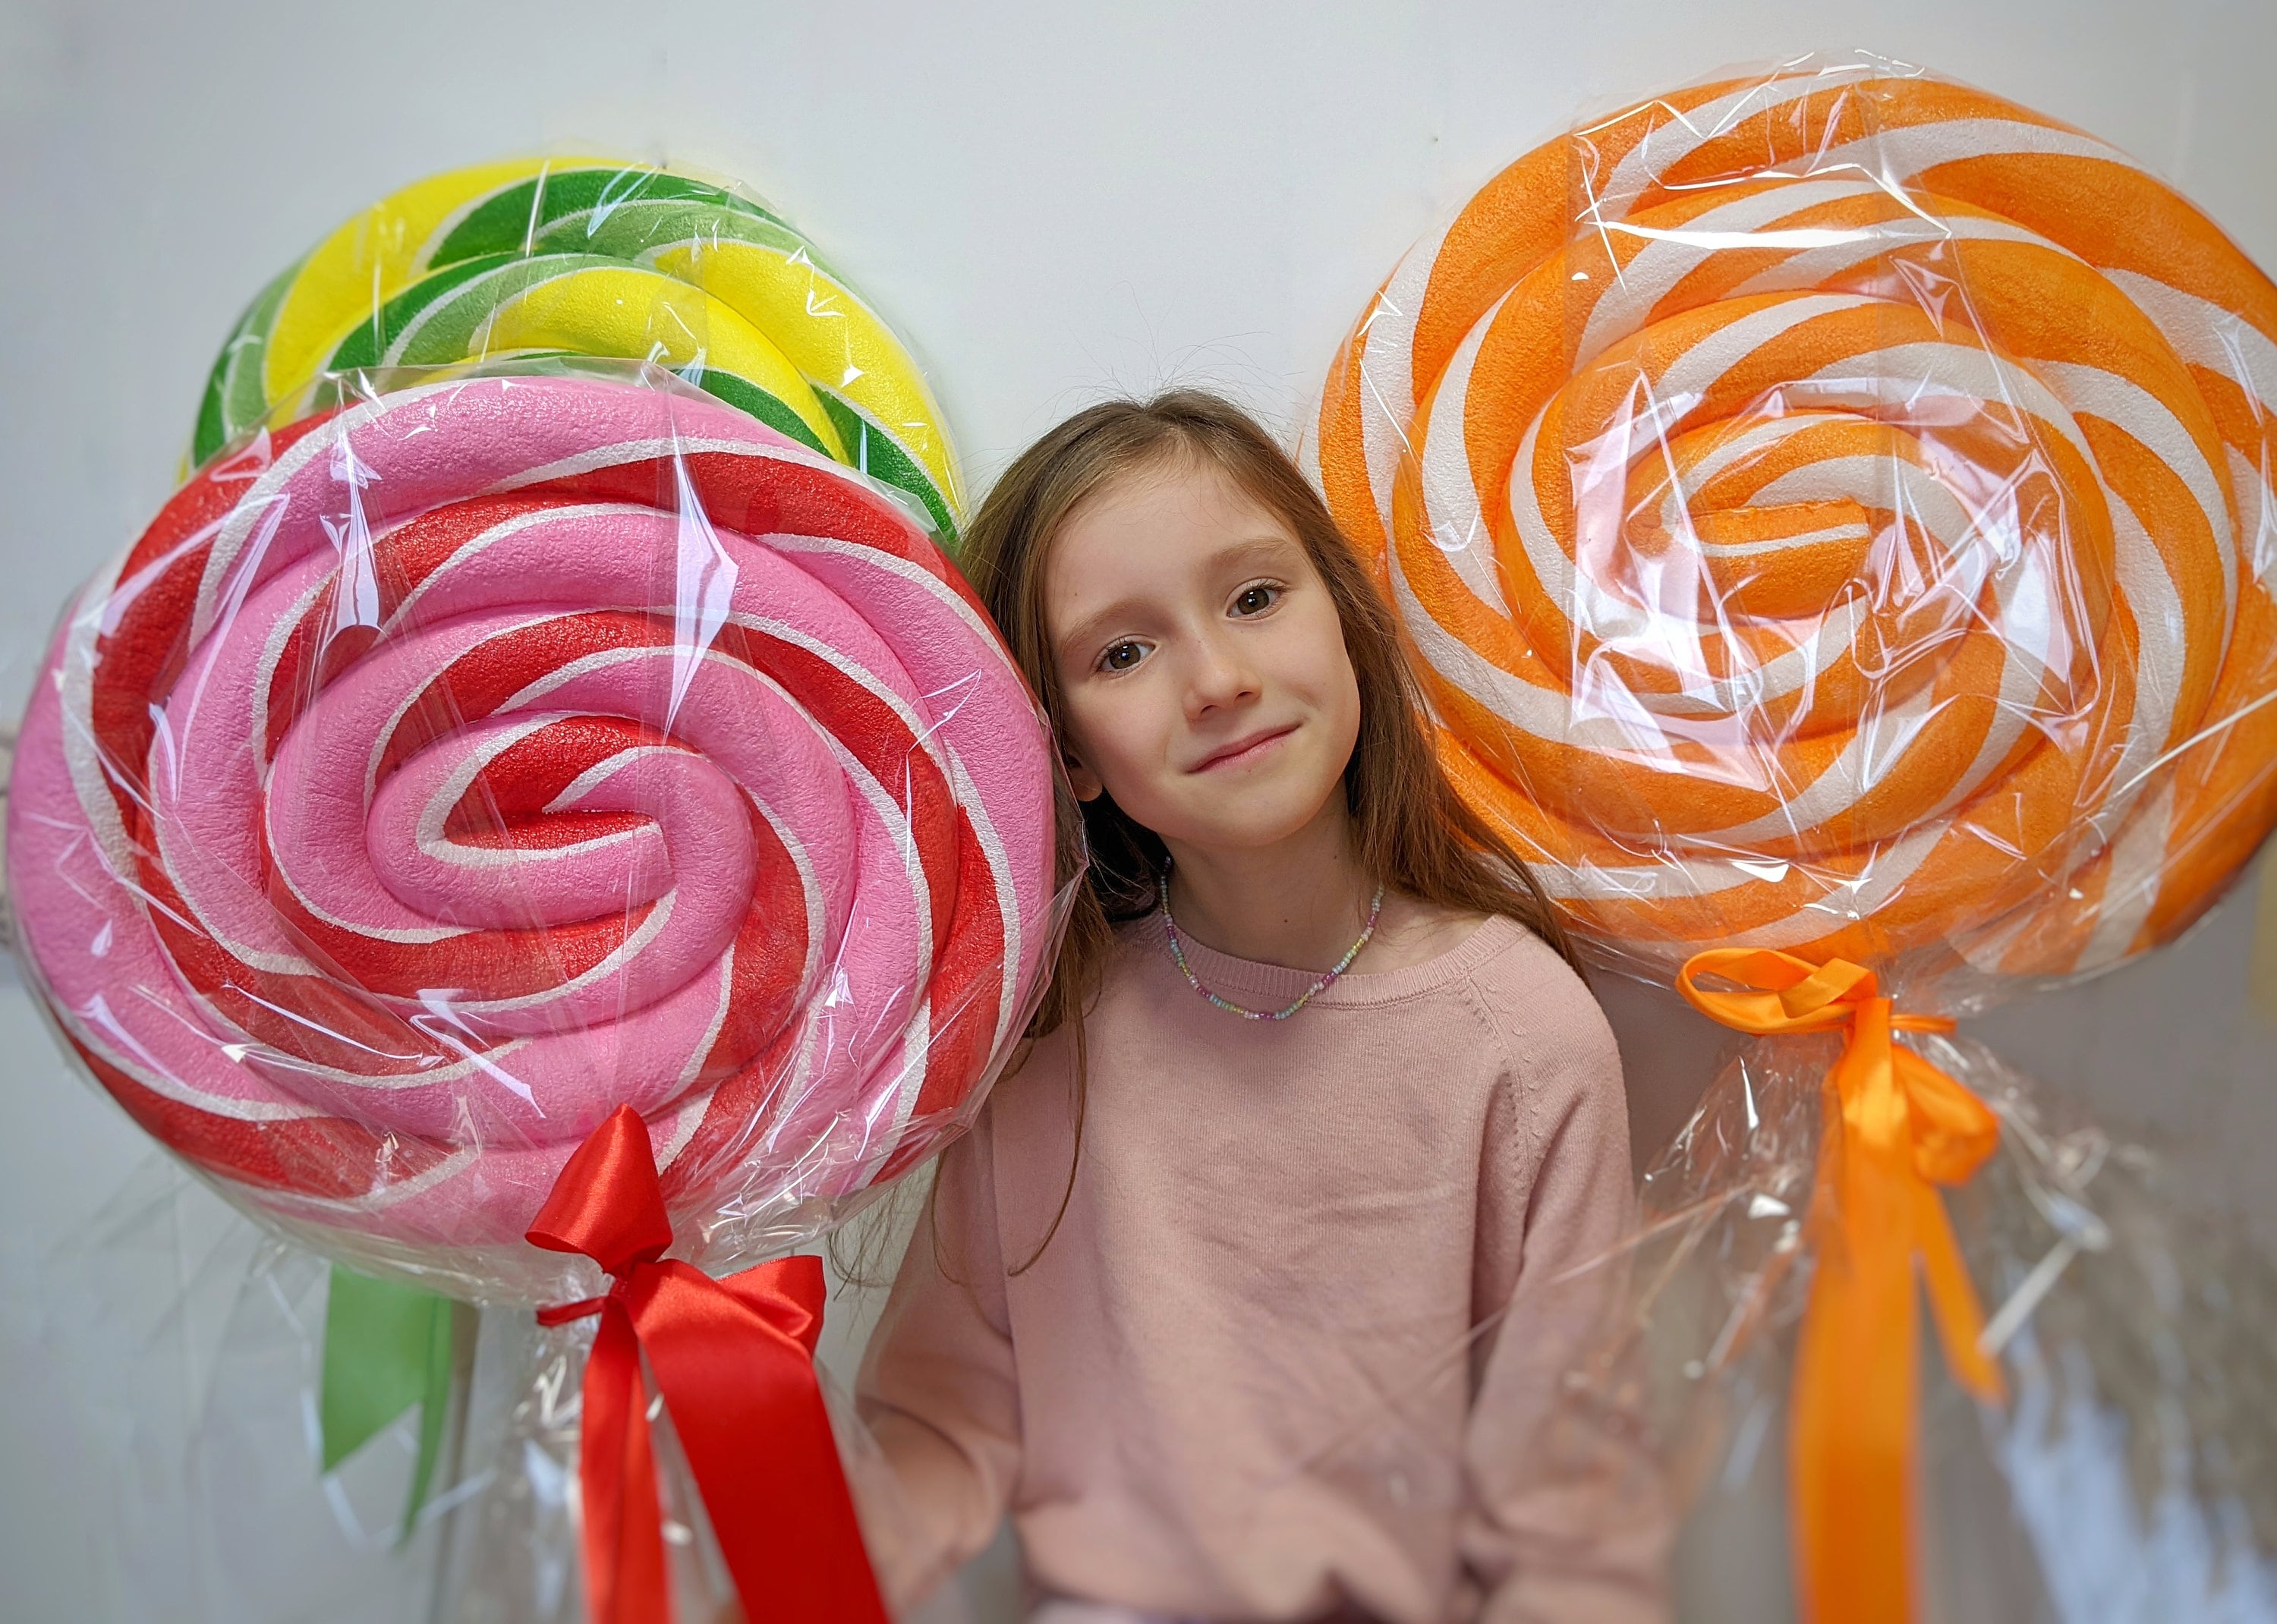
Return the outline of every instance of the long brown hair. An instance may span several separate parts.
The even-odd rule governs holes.
[[[1430,747],[1418,684],[1399,642],[1393,616],[1318,494],[1268,432],[1236,406],[1204,391],[1181,388],[1147,399],[1106,401],[1064,421],[1021,454],[994,485],[964,535],[962,563],[1057,729],[1061,697],[1043,599],[1050,543],[1078,505],[1116,482],[1183,457],[1215,467],[1296,536],[1329,589],[1358,682],[1362,710],[1358,737],[1344,780],[1362,872],[1397,891],[1454,911],[1512,917],[1581,968],[1551,907],[1516,852],[1455,795]],[[1083,806],[1091,867],[1075,901],[1052,984],[1030,1030],[1038,1037],[1074,1018],[1096,992],[1115,925],[1151,910],[1167,855],[1161,842],[1101,794]]]
[[[1358,682],[1361,711],[1358,739],[1344,779],[1362,871],[1394,890],[1454,911],[1512,917],[1582,968],[1556,914],[1519,854],[1455,794],[1436,757],[1424,724],[1422,696],[1399,641],[1393,615],[1317,493],[1271,435],[1236,406],[1207,392],[1180,388],[1145,400],[1105,401],[1063,421],[1018,456],[995,483],[964,534],[961,561],[1057,730],[1061,692],[1045,611],[1046,565],[1054,539],[1078,505],[1117,481],[1184,459],[1216,467],[1295,535],[1329,589]],[[1080,1155],[1085,1061],[1081,1014],[1098,991],[1116,924],[1149,912],[1168,857],[1162,843],[1101,793],[1081,809],[1091,862],[1074,899],[1053,979],[1026,1035],[1032,1040],[1074,1021],[1077,1156]]]

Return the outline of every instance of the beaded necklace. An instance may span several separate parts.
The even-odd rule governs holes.
[[[1158,880],[1159,907],[1173,960],[1193,990],[1218,1009],[1253,1021],[1282,1021],[1291,1017],[1344,974],[1372,937],[1378,922],[1384,890],[1381,883],[1377,887],[1364,930],[1335,967],[1314,981],[1296,1000],[1279,1011],[1255,1011],[1231,1003],[1203,985],[1187,962],[1169,904],[1167,867]]]

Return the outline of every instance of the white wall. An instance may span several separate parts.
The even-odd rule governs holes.
[[[2166,172],[2266,265],[2277,265],[2276,0],[1488,0],[1430,6],[1246,4],[773,5],[682,0],[176,5],[0,2],[0,709],[20,705],[49,621],[71,586],[137,530],[166,491],[214,344],[254,289],[346,211],[419,174],[501,152],[582,144],[692,162],[744,177],[808,230],[902,327],[930,367],[978,486],[1040,429],[1100,392],[1179,379],[1213,383],[1291,422],[1366,293],[1425,224],[1508,159],[1582,113],[1735,63],[1859,45],[1928,64],[2090,128]],[[76,1360],[34,1280],[60,1237],[81,1226],[143,1153],[121,1117],[67,1075],[17,990],[0,1005],[0,1564],[11,1620],[102,1619],[94,1523],[110,1514],[108,1434],[68,1402],[61,1365]],[[2160,1127],[2205,1169],[2205,1188],[2277,1227],[2277,1184],[2258,1173],[2273,1127],[2268,1037],[2243,1011],[2252,908],[2247,897],[2166,960],[1999,1017],[1999,1041],[2126,1121]],[[1614,997],[1635,1062],[1641,1130],[1671,1127],[1717,1043],[1644,994]]]

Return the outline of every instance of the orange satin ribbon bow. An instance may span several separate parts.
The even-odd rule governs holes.
[[[1998,1147],[1999,1120],[1976,1095],[1891,1037],[1893,1031],[1950,1031],[1950,1019],[1894,1013],[1871,971],[1838,959],[1819,967],[1782,952],[1716,949],[1694,955],[1678,975],[1678,990],[1700,1011],[1729,1028],[1760,1035],[1841,1030],[1845,1047],[1828,1080],[1831,1142],[1822,1147],[1809,1220],[1817,1266],[1801,1337],[1790,1417],[1790,1469],[1801,1609],[1812,1624],[1905,1624],[1913,1617],[1913,1497],[1919,1406],[1919,1326],[1913,1268],[1917,1258],[1950,1371],[1967,1391],[1984,1400],[2004,1396],[1997,1364],[1979,1346],[1984,1318],[1936,1186],[1963,1183]],[[1748,991],[1705,991],[1694,983],[1704,974],[1738,983]]]

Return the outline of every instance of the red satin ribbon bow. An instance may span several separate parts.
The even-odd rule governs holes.
[[[672,1612],[642,1355],[672,1418],[747,1618],[886,1624],[887,1616],[866,1554],[812,1364],[825,1294],[819,1259],[806,1256],[772,1262],[717,1281],[688,1264],[661,1259],[673,1240],[645,1126],[636,1112],[621,1106],[573,1154],[526,1238],[538,1247],[593,1257],[613,1279],[606,1296],[539,1311],[549,1326],[598,1313],[601,1321],[583,1381],[580,1470],[587,1600],[593,1624],[671,1624]]]

